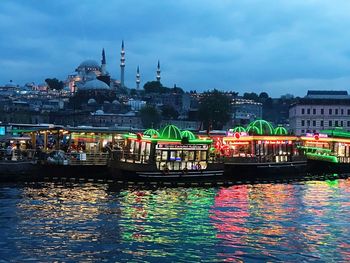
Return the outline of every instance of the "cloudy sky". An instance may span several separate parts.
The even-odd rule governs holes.
[[[186,90],[204,91],[214,89],[240,92],[267,92],[273,98],[288,93],[303,97],[308,89],[348,90],[350,83],[350,0],[295,0],[291,1],[227,0],[214,1],[210,0],[100,0],[69,1],[35,0],[2,0],[0,11],[0,84],[4,84],[12,80],[20,85],[29,82],[42,83],[46,77],[55,77],[63,80],[85,59],[101,60],[101,50],[104,46],[106,51],[108,72],[115,78],[120,79],[120,51],[121,41],[125,40],[126,60],[126,85],[131,88],[135,88],[135,74],[137,66],[140,66],[142,83],[155,79],[158,58],[161,64],[163,85],[171,87],[175,84]]]

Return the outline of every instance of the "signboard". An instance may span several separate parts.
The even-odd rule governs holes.
[[[177,150],[206,150],[208,149],[208,145],[201,144],[199,145],[195,145],[187,144],[189,145],[177,144],[157,144],[156,147],[156,149],[161,149],[166,150],[164,149]]]
[[[0,136],[3,135],[5,135],[5,127],[4,126],[0,126]]]

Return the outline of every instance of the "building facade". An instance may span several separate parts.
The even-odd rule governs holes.
[[[325,129],[332,129],[336,127],[341,127],[345,130],[350,131],[350,97],[347,91],[319,91],[316,90],[312,91],[308,91],[307,95],[298,102],[290,107],[289,114],[290,129],[294,134],[299,135],[305,134],[310,132],[313,133],[317,133]]]

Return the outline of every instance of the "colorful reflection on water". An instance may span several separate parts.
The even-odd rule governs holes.
[[[330,181],[314,181],[290,184],[267,184],[241,185],[219,188],[174,188],[148,189],[113,189],[110,185],[76,184],[68,184],[62,185],[50,183],[20,186],[16,185],[0,185],[0,259],[10,261],[49,262],[58,261],[111,262],[205,262],[304,261],[350,261],[350,242],[348,238],[350,230],[350,179]]]

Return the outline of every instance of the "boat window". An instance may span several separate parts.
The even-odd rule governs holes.
[[[201,160],[206,160],[207,158],[207,152],[205,151],[201,151]]]
[[[196,152],[196,156],[195,161],[200,161],[200,151],[196,151],[195,154]]]
[[[170,161],[175,161],[176,159],[176,151],[170,151],[170,159],[169,157]]]
[[[162,151],[161,155],[161,159],[162,161],[166,161],[167,160],[168,152],[166,151]]]
[[[159,161],[157,162],[161,161],[161,151],[160,150],[156,150],[156,161]]]
[[[195,152],[193,151],[189,151],[188,154],[189,152],[188,156],[188,160],[190,161],[194,161],[194,158],[195,154],[194,156]]]
[[[188,151],[183,151],[181,155],[181,159],[184,161],[188,161],[189,160],[188,155]]]

